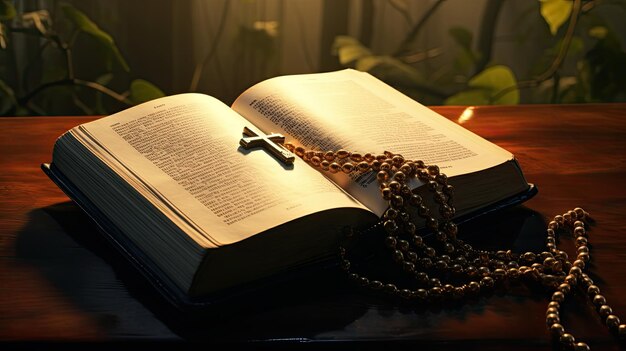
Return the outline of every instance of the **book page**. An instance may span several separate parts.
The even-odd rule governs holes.
[[[369,74],[352,70],[344,70],[336,72],[273,78],[255,85],[237,99],[232,108],[267,132],[277,132],[286,134],[305,147],[322,151],[344,149],[355,152],[381,154],[386,150],[414,160],[422,160],[427,164],[436,164],[449,176],[465,174],[492,167],[513,159],[512,154],[472,133],[404,95]],[[341,174],[327,175],[376,214],[381,215],[386,208],[386,204],[381,200],[373,172],[353,179]],[[415,181],[414,187],[420,185]]]
[[[365,208],[299,159],[292,168],[284,166],[267,152],[259,148],[245,150],[238,145],[245,125],[259,134],[252,124],[214,98],[199,94],[182,94],[152,101],[102,119],[78,127],[73,131],[119,173],[156,201],[158,207],[164,209],[165,214],[185,221],[198,232],[189,234],[205,247],[229,244],[289,221],[315,212],[338,207]]]

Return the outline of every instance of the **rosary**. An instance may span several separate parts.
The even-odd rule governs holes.
[[[339,247],[341,265],[351,279],[361,286],[419,303],[459,300],[465,296],[478,295],[506,282],[524,281],[538,283],[553,292],[546,313],[546,325],[554,339],[566,348],[577,350],[590,350],[585,342],[577,342],[572,334],[566,332],[559,319],[560,307],[567,295],[577,288],[587,295],[610,331],[621,339],[626,338],[626,324],[622,324],[598,288],[584,270],[590,259],[586,226],[589,215],[581,207],[556,216],[549,222],[546,232],[546,251],[539,253],[527,252],[520,254],[510,251],[493,251],[479,250],[457,238],[458,227],[451,221],[455,214],[453,185],[448,184],[448,177],[435,165],[427,165],[422,161],[409,160],[400,155],[387,152],[377,155],[370,153],[362,154],[345,150],[321,152],[308,150],[286,142],[283,146],[314,167],[332,173],[375,172],[382,197],[389,205],[380,222],[385,233],[384,243],[397,267],[416,283],[417,289],[402,288],[393,283],[370,279],[362,273],[353,272],[345,245]],[[438,216],[432,213],[421,196],[413,193],[407,184],[411,178],[416,178],[425,184],[438,208]],[[566,252],[559,250],[557,246],[557,238],[567,232],[574,236],[577,258],[571,263]],[[428,242],[416,232],[416,226],[411,217],[410,208],[425,221],[426,228],[434,234],[435,242]],[[358,234],[348,231],[347,241]]]

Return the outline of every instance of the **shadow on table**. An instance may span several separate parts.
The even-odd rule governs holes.
[[[18,234],[16,251],[19,258],[33,265],[70,300],[87,313],[99,316],[104,329],[111,337],[148,336],[163,338],[184,338],[189,340],[234,341],[289,340],[333,340],[382,339],[399,335],[409,339],[432,335],[444,335],[439,327],[449,320],[465,320],[476,314],[481,314],[489,300],[483,298],[460,305],[448,307],[414,308],[355,288],[338,269],[328,269],[261,289],[196,314],[183,313],[167,303],[140,274],[132,268],[116,249],[98,233],[96,225],[73,203],[67,202],[32,211],[27,226]],[[478,246],[491,249],[510,248],[516,251],[540,251],[544,241],[545,222],[540,214],[521,206],[481,217],[463,225],[460,230],[465,240]],[[524,294],[511,296],[512,301],[539,300],[542,296]],[[393,335],[386,335],[382,332],[393,327]],[[377,326],[385,326],[376,332]]]

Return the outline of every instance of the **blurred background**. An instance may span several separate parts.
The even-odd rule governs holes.
[[[235,0],[79,0],[71,1],[35,0],[0,0],[0,115],[61,115],[108,114],[159,96],[187,92],[200,92],[214,96],[229,104],[248,87],[261,80],[280,75],[318,72],[350,68],[369,72],[425,105],[459,105],[614,102],[626,100],[626,0]]]

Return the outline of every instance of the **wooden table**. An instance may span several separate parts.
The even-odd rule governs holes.
[[[192,340],[201,345],[218,342],[270,343],[274,346],[319,342],[325,346],[368,343],[382,346],[389,342],[447,349],[523,349],[552,347],[545,325],[546,293],[519,288],[459,305],[440,308],[416,308],[391,302],[362,292],[346,282],[338,272],[322,272],[317,276],[287,283],[233,305],[192,317],[182,316],[164,304],[136,274],[127,271],[114,250],[95,234],[96,228],[39,169],[40,163],[50,161],[53,142],[64,131],[94,117],[28,117],[24,118],[0,118],[0,195],[0,349],[16,346],[39,347],[51,342],[114,342],[142,341],[131,346],[136,348],[151,342]],[[626,166],[626,104],[603,104],[599,105],[476,107],[462,125],[516,154],[529,182],[538,185],[539,194],[525,205],[485,218],[466,226],[464,234],[478,245],[513,247],[518,249],[541,244],[546,218],[577,206],[585,207],[597,222],[591,229],[592,261],[590,273],[617,314],[626,319]],[[567,330],[596,349],[619,349],[619,344],[607,331],[593,309],[579,293],[566,300],[562,320]],[[452,120],[469,115],[464,107],[432,107]]]

